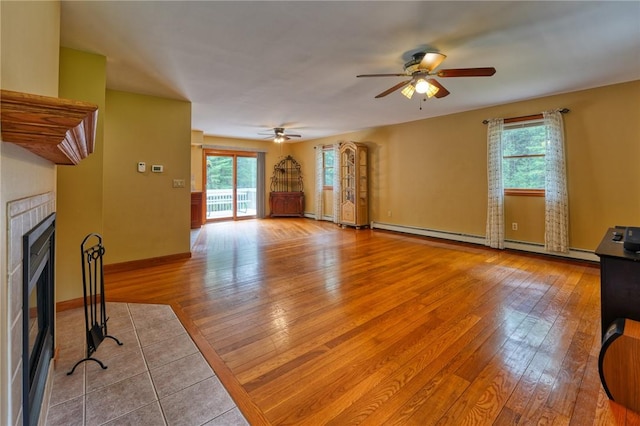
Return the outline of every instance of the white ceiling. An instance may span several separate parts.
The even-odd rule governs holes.
[[[211,135],[259,140],[258,133],[280,125],[304,136],[302,140],[341,134],[360,129],[415,120],[555,94],[640,79],[640,1],[568,1],[497,1],[447,2],[365,1],[63,1],[61,8],[61,45],[104,55],[107,59],[107,88],[192,101],[192,127]],[[417,51],[428,48],[448,55],[438,69],[494,66],[498,72],[492,77],[438,79],[452,94],[442,99],[431,98],[421,105],[417,96],[409,101],[398,91],[378,100],[373,96],[401,81],[401,77],[355,78],[360,73],[403,73],[403,64]]]

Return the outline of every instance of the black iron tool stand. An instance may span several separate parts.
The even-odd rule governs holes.
[[[110,338],[116,341],[117,345],[123,345],[118,339],[108,334],[107,328],[106,301],[104,295],[103,257],[105,250],[102,241],[102,237],[98,234],[93,233],[86,236],[81,245],[81,250],[83,282],[84,307],[86,331],[86,357],[76,363],[67,375],[73,374],[75,368],[83,362],[90,360],[97,362],[104,369],[108,368],[101,361],[91,356],[105,338]],[[90,246],[88,242],[93,236],[97,241],[95,244]]]

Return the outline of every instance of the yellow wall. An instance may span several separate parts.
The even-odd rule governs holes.
[[[0,86],[4,89],[57,97],[58,85],[58,62],[60,15],[60,6],[58,2],[13,2],[1,1],[0,6]],[[3,141],[0,145],[0,223],[2,227],[0,235],[0,326],[0,424],[14,424],[17,412],[11,413],[10,406],[17,410],[20,400],[11,399],[11,382],[9,360],[7,352],[9,327],[7,310],[8,304],[7,282],[6,229],[7,224],[6,211],[7,202],[24,197],[55,190],[55,165],[22,148]]]
[[[104,198],[103,202],[105,255],[106,264],[153,258],[190,252],[190,177],[191,103],[123,92],[106,90],[106,107],[104,165]],[[164,166],[164,173],[152,173],[150,167],[155,164]],[[147,172],[138,173],[136,165],[141,161],[146,162]],[[184,188],[173,188],[173,179],[184,180]]]
[[[570,216],[570,245],[574,248],[594,250],[608,227],[618,224],[629,225],[640,224],[640,181],[637,177],[637,161],[640,156],[640,80],[621,84],[541,98],[424,120],[362,131],[334,137],[298,143],[292,146],[292,153],[300,162],[308,177],[313,177],[314,145],[335,143],[341,140],[353,140],[366,143],[369,147],[370,169],[370,216],[373,221],[481,236],[485,235],[487,181],[486,176],[486,127],[482,122],[485,118],[530,115],[549,109],[567,107],[572,111],[564,115]],[[507,197],[505,214],[507,226],[506,236],[511,239],[530,242],[544,242],[544,213],[543,200],[523,197]],[[313,184],[306,183],[306,212],[314,212]],[[519,231],[511,231],[511,222],[518,222]]]
[[[1,1],[0,6],[2,16],[1,27],[1,47],[2,67],[0,75],[2,88],[10,90],[55,97],[58,93],[58,56],[60,33],[60,5],[58,1],[37,2]]]
[[[91,233],[103,234],[103,166],[104,144],[103,132],[105,117],[106,73],[106,57],[66,48],[60,48],[60,80],[59,91],[60,97],[90,102],[98,105],[98,119],[94,152],[75,166],[57,166],[58,191],[57,196],[57,265],[56,269],[57,283],[57,302],[82,297],[82,273],[79,247],[85,236]]]

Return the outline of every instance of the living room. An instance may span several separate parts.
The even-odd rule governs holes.
[[[483,239],[485,233],[487,200],[486,165],[487,126],[482,121],[489,118],[527,116],[551,109],[567,108],[571,111],[564,116],[570,224],[569,238],[572,254],[579,258],[591,255],[610,226],[638,224],[640,205],[640,181],[636,177],[640,129],[640,79],[507,103],[425,119],[279,145],[259,140],[220,137],[191,127],[193,105],[188,101],[109,89],[106,83],[109,57],[60,45],[60,3],[3,2],[1,7],[2,29],[2,89],[96,103],[99,110],[95,152],[76,166],[57,166],[13,144],[2,142],[0,178],[2,204],[39,194],[54,193],[57,222],[56,302],[61,303],[80,300],[82,292],[77,252],[79,243],[86,234],[98,231],[108,242],[106,265],[134,265],[138,262],[187,259],[191,256],[189,216],[189,188],[171,188],[171,178],[200,183],[199,164],[201,145],[227,146],[234,149],[265,149],[267,175],[282,154],[292,154],[301,164],[308,193],[304,211],[309,218],[315,215],[314,185],[315,163],[314,147],[350,140],[364,142],[369,148],[371,204],[369,212],[372,222],[394,225],[404,230],[414,229]],[[519,223],[518,230],[506,229],[506,239],[537,248],[544,242],[544,197],[507,197],[505,201],[505,224]],[[9,266],[3,256],[0,272],[3,278],[0,298],[3,314],[0,325],[0,346],[8,348],[14,323],[10,303],[12,293],[8,289]],[[15,412],[16,395],[12,392],[16,366],[3,348],[2,365],[2,413]],[[139,175],[134,166],[141,160],[165,165],[164,175]],[[5,251],[8,235],[3,231],[0,246]],[[7,210],[3,207],[0,219],[7,224]]]

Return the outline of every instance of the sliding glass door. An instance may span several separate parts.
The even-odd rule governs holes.
[[[236,158],[236,217],[256,217],[257,168],[257,158],[254,156],[252,157],[238,156]]]
[[[239,153],[220,151],[204,150],[204,170],[206,194],[206,221],[225,220],[243,218],[255,218],[257,210],[257,155],[253,153]]]

